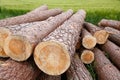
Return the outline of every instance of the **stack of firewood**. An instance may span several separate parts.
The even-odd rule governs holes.
[[[99,22],[99,27],[90,23],[86,22],[85,23],[86,12],[83,10],[79,10],[74,14],[73,15],[73,10],[69,10],[65,12],[64,12],[60,9],[50,9],[45,5],[44,5],[40,7],[23,15],[18,16],[0,20],[0,71],[0,80],[62,80],[60,79],[67,80],[93,80],[92,76],[91,76],[89,71],[87,69],[84,64],[89,64],[94,63],[95,70],[100,80],[120,80],[120,61],[119,63],[120,57],[120,21],[110,20],[108,20],[104,19]],[[110,60],[105,56],[106,52],[109,56]]]

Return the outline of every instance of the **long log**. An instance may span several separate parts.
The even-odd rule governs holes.
[[[105,30],[109,32],[110,33],[109,38],[109,39],[115,43],[120,46],[120,31],[116,29],[109,27],[105,27]]]
[[[101,29],[101,28],[94,25],[90,23],[86,22],[85,21],[84,26],[88,29],[86,30],[90,31],[90,34],[91,32],[96,39],[98,44],[104,44],[107,40],[109,36],[109,33],[106,31]]]
[[[0,65],[0,80],[36,80],[37,76],[40,74],[40,70],[35,66],[32,65],[34,64],[30,64],[30,63],[26,61],[27,62],[17,62],[13,60],[9,59],[8,60],[1,64]]]
[[[93,51],[95,55],[95,59],[94,66],[98,75],[99,80],[120,80],[120,71],[107,59],[102,51],[97,48],[96,47]]]
[[[73,57],[70,68],[68,69],[66,73],[67,79],[68,80],[93,80],[92,77],[89,72],[86,68],[82,62],[79,58],[77,54]]]
[[[61,75],[57,76],[51,76],[44,73],[41,73],[38,78],[37,80],[61,80]]]
[[[48,18],[47,15],[50,15],[46,12],[48,8],[46,5],[42,5],[44,6],[41,6],[23,15],[18,16],[4,19],[0,20],[0,27],[8,26],[13,25],[25,23],[36,21],[41,20],[47,19]],[[50,11],[49,10],[49,12],[50,12]],[[43,16],[44,16],[44,17],[43,18]]]
[[[86,64],[89,64],[93,62],[94,60],[94,53],[90,50],[88,50],[84,49],[81,54],[80,56],[82,57],[80,57],[82,62]]]
[[[94,48],[97,42],[96,38],[95,37],[90,34],[92,33],[89,33],[86,29],[82,29],[82,44],[86,49],[90,49]]]
[[[120,30],[120,21],[115,20],[111,20],[103,19],[98,23],[99,26],[108,27],[108,26],[116,29]]]
[[[75,51],[75,46],[78,41],[80,32],[82,27],[82,25],[84,21],[86,14],[84,10],[80,10],[75,14],[70,18],[70,19],[66,21],[54,31],[48,35],[48,36],[43,39],[43,42],[39,43],[36,47],[34,53],[34,58],[35,62],[39,68],[41,70],[45,73],[51,75],[59,75],[63,73],[67,70],[70,65],[70,55],[71,57],[74,53]]]
[[[120,47],[119,47],[112,42],[108,40],[106,43],[100,46],[102,49],[103,50],[108,53],[111,60],[120,70],[120,61],[119,63],[120,59]]]
[[[24,27],[20,27],[20,28],[19,32],[17,28],[16,30],[17,27],[14,27],[12,31],[11,29],[12,34],[13,34],[12,36],[8,36],[5,40],[4,49],[6,54],[11,58],[17,61],[23,61],[29,58],[32,53],[35,46],[38,42],[39,42],[46,36],[51,32],[54,30],[66,20],[73,14],[73,11],[71,10],[69,10],[65,12],[54,17],[48,19],[48,20],[40,22],[32,23],[29,24]]]
[[[32,15],[30,14],[34,15],[32,18],[35,19],[43,20],[53,15],[56,15],[62,12],[61,11],[60,9],[53,9],[39,12],[41,11],[38,10],[42,9],[46,9],[46,6],[42,6],[42,7],[36,9],[31,12],[30,12],[27,14],[29,18],[25,17],[25,18],[27,18],[23,20],[21,20],[21,19],[17,17],[13,18],[2,20],[1,19],[0,24],[5,25],[3,24],[7,25],[11,24],[12,22],[11,21],[13,21],[13,25],[14,23],[17,24],[17,21],[16,23],[17,20],[16,19],[17,18],[19,22],[20,21],[24,21],[25,22],[25,20],[27,21],[26,22],[31,22],[27,20],[32,20],[31,17],[28,15]],[[16,34],[16,33],[20,32],[21,29],[26,27],[38,25],[39,27],[40,25],[39,26],[40,22],[34,22],[32,23],[26,23],[17,25],[11,26],[6,26],[5,29],[2,27],[0,29],[0,57],[8,57],[5,53],[3,49],[5,38],[6,40],[7,36],[11,35],[11,33],[12,31],[12,34]],[[15,20],[12,20],[10,19],[15,19]],[[40,16],[37,15],[38,13],[39,15]],[[44,22],[43,25],[45,24]],[[35,21],[34,19],[33,21]],[[10,21],[10,23],[8,22]],[[9,29],[6,29],[7,28]]]

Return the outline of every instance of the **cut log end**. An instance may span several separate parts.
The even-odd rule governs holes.
[[[4,42],[7,37],[11,35],[11,34],[10,30],[2,27],[0,29],[0,57],[8,57],[4,51],[3,46],[4,46]]]
[[[66,49],[67,48],[57,42],[53,41],[45,41],[47,42],[42,42],[38,44],[36,48],[35,47],[34,58],[35,62],[39,68],[40,69],[45,73],[49,75],[59,75],[63,73],[69,68],[70,64],[70,58],[69,54]]]
[[[6,38],[4,46],[5,53],[11,58],[14,60],[19,61],[23,61],[29,58],[32,52],[32,47],[30,43],[26,40],[26,38],[19,36],[10,36]]]
[[[92,51],[88,50],[84,50],[81,55],[81,59],[83,63],[88,64],[92,63],[94,60],[94,53]]]
[[[85,36],[82,41],[82,44],[85,48],[90,49],[94,48],[97,42],[95,37],[88,35],[89,36]]]
[[[94,33],[94,37],[97,39],[97,43],[100,44],[104,44],[107,40],[109,36],[109,33],[108,32],[104,30],[99,30],[101,31],[97,31]]]

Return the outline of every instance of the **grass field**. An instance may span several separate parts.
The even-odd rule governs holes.
[[[102,19],[104,18],[111,19],[120,20],[120,0],[0,0],[0,19],[1,19],[9,17],[18,15],[23,14],[43,4],[47,4],[49,7],[50,8],[56,8],[58,7],[64,9],[62,10],[73,9],[75,11],[79,10],[80,9],[85,9],[87,13],[86,21],[96,24]],[[92,64],[88,65],[85,66],[88,68],[92,75],[94,79],[97,79],[97,75],[96,75],[94,70],[93,69]]]
[[[80,9],[85,9],[87,12],[87,16],[86,21],[88,21],[92,23],[97,24],[102,18],[113,19],[120,20],[120,15],[119,17],[120,11],[120,0],[113,0],[115,1],[111,0],[58,0],[60,1],[56,0],[0,0],[0,19],[4,18],[18,15],[26,13],[26,12],[31,10],[43,4],[47,4],[49,7],[50,8],[54,8],[58,7],[63,9],[64,10],[70,9],[70,8],[74,10],[75,11],[79,10]]]

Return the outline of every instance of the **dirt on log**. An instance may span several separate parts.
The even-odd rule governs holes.
[[[71,18],[66,21],[54,31],[49,34],[48,36],[43,39],[43,42],[39,43],[36,47],[34,53],[34,59],[36,63],[39,68],[40,69],[45,73],[51,75],[59,75],[63,73],[67,70],[70,65],[70,56],[74,55],[75,50],[75,46],[78,41],[80,32],[86,15],[86,12],[83,10],[79,10],[78,12],[74,14]]]
[[[95,55],[95,60],[94,64],[96,71],[98,75],[98,79],[101,80],[120,80],[120,72],[109,60],[105,57],[104,52],[103,53],[100,49],[96,48],[93,50],[93,51]]]

